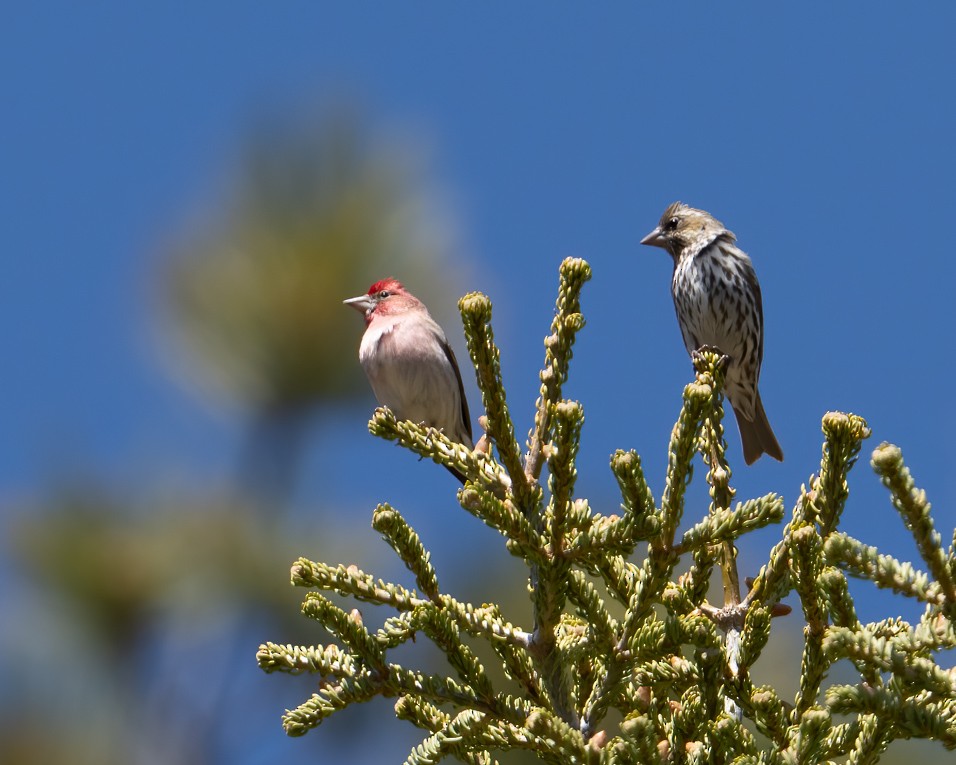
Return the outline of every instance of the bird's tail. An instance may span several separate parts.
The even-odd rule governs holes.
[[[446,465],[444,467],[457,479],[464,485],[467,479],[461,472],[454,468]]]
[[[779,461],[783,461],[783,452],[773,432],[762,404],[758,390],[756,397],[755,415],[752,421],[746,419],[736,408],[734,409],[741,438],[745,462],[749,465],[753,463],[764,453]]]

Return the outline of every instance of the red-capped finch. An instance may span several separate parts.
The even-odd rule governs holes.
[[[716,347],[730,359],[725,382],[725,393],[733,408],[740,432],[745,462],[751,464],[764,453],[782,462],[783,454],[770,425],[759,395],[758,384],[763,353],[763,318],[761,290],[750,258],[736,246],[736,236],[709,213],[675,202],[666,209],[657,227],[640,242],[665,249],[673,259],[672,295],[680,328],[687,351],[692,354],[703,346]]]
[[[452,441],[473,447],[471,423],[458,363],[443,331],[430,315],[424,304],[409,292],[399,281],[390,278],[374,283],[364,295],[348,299],[343,302],[364,314],[366,326],[359,352],[359,359],[379,404],[389,407],[398,419],[410,421],[439,429]],[[461,481],[465,480],[458,472],[449,468]]]

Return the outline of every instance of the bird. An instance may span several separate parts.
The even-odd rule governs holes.
[[[429,313],[425,305],[393,277],[374,282],[365,294],[342,301],[364,315],[366,327],[359,349],[359,359],[379,404],[388,407],[397,418],[436,428],[452,441],[473,449],[472,426],[460,371],[455,355],[442,329]],[[447,467],[463,484],[466,478],[454,468]]]
[[[758,389],[763,352],[763,316],[761,291],[750,257],[736,246],[736,236],[708,212],[675,201],[664,212],[657,227],[641,240],[641,244],[663,248],[671,255],[674,265],[671,288],[676,314],[686,349],[693,356],[701,348],[714,347],[729,358],[725,382],[725,392],[735,414],[741,438],[745,462],[750,465],[765,453],[779,461],[783,461],[783,453],[767,418]]]

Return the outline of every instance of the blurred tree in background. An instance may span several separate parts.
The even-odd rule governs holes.
[[[355,360],[357,336],[334,331],[342,314],[342,299],[363,292],[376,279],[398,274],[426,296],[441,289],[448,243],[440,212],[408,150],[372,145],[355,114],[343,108],[318,123],[261,128],[253,139],[237,181],[224,204],[174,248],[165,287],[171,324],[182,352],[178,366],[182,376],[235,404],[249,421],[249,436],[239,474],[257,483],[256,488],[275,501],[291,486],[302,429],[318,405],[367,397],[367,385]]]
[[[225,190],[186,231],[172,237],[159,289],[165,328],[162,351],[178,377],[215,404],[242,417],[245,434],[232,487],[196,494],[145,487],[133,494],[114,488],[114,479],[70,482],[12,510],[18,520],[8,541],[22,586],[17,620],[7,622],[5,643],[18,646],[18,656],[5,655],[0,674],[16,708],[0,709],[0,763],[208,763],[234,761],[232,748],[243,739],[219,719],[223,708],[242,704],[243,681],[236,679],[236,667],[248,663],[248,648],[266,623],[299,634],[292,593],[282,586],[288,559],[323,543],[281,523],[294,483],[303,436],[318,410],[372,400],[356,358],[361,326],[341,303],[379,278],[399,274],[426,297],[448,289],[450,231],[416,154],[409,145],[375,139],[353,110],[337,109],[318,119],[273,123],[255,131]],[[262,729],[272,731],[272,722],[262,715]],[[336,331],[347,321],[355,333]],[[252,713],[233,718],[242,726]]]

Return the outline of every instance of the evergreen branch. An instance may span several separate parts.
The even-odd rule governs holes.
[[[476,371],[477,381],[487,418],[488,434],[496,446],[502,462],[508,474],[515,483],[514,490],[518,506],[525,506],[531,489],[521,478],[523,474],[520,451],[515,435],[513,422],[507,405],[500,365],[500,352],[495,344],[491,323],[492,308],[491,301],[483,294],[475,292],[462,297],[458,304],[463,322],[465,336],[470,356]]]
[[[794,588],[790,575],[790,552],[789,547],[790,535],[790,524],[785,530],[784,539],[776,544],[770,553],[768,563],[763,566],[754,579],[750,590],[742,603],[748,607],[752,604],[759,603],[768,606],[773,606],[785,597]]]
[[[468,741],[477,737],[486,730],[490,722],[486,714],[467,708],[447,722],[443,727],[417,745],[406,760],[406,765],[433,765],[448,756],[457,756],[468,751]]]
[[[694,653],[694,660],[697,664],[700,683],[685,691],[685,696],[690,692],[694,693],[701,706],[697,734],[704,733],[708,723],[716,719],[721,712],[726,711],[736,721],[738,714],[738,708],[735,704],[729,709],[723,677],[729,662],[724,661],[726,655],[718,649],[714,650],[698,648]],[[736,674],[737,669],[735,665],[732,674]]]
[[[877,762],[880,756],[886,749],[891,739],[891,727],[883,724],[879,717],[875,715],[863,715],[858,718],[860,722],[860,732],[847,759],[848,765],[869,765]]]
[[[484,606],[477,608],[468,603],[462,603],[447,595],[442,595],[437,605],[446,613],[453,616],[459,628],[475,636],[488,639],[492,644],[507,643],[519,648],[527,648],[531,641],[531,633],[521,630],[503,619],[497,606]]]
[[[434,705],[415,696],[401,696],[395,707],[396,716],[400,719],[409,721],[418,727],[440,734],[423,742],[413,754],[427,757],[433,754],[450,755],[476,765],[494,765],[495,761],[488,755],[479,751],[470,751],[469,747],[507,750],[512,749],[529,749],[545,756],[545,760],[560,763],[569,762],[567,758],[561,758],[561,754],[573,756],[580,755],[580,747],[575,747],[569,752],[557,742],[532,733],[530,727],[543,727],[540,722],[540,714],[532,716],[523,727],[490,719],[488,715],[469,710],[460,714],[454,719]],[[564,730],[565,738],[574,737]]]
[[[644,621],[650,614],[655,597],[660,597],[678,557],[669,549],[652,547],[642,568],[635,568],[621,561],[619,567],[599,569],[611,589],[621,594],[630,593],[627,609],[614,650],[600,680],[594,687],[583,709],[581,727],[586,736],[595,729],[597,724],[604,716],[618,686],[624,679],[628,652],[633,650],[638,642],[636,638]]]
[[[472,628],[469,633],[487,638],[491,646],[502,661],[502,667],[506,675],[520,685],[527,693],[530,699],[535,703],[551,710],[550,703],[542,686],[540,676],[536,671],[534,664],[527,649],[531,642],[531,635],[516,629],[502,619],[499,607],[495,605],[486,605],[474,611],[472,620],[466,622],[459,617],[459,624],[471,623],[476,616],[481,618],[480,624],[485,628],[484,632],[478,632]]]
[[[867,685],[838,685],[827,689],[826,702],[834,714],[869,714],[877,718],[884,727],[890,725],[896,728],[897,735],[903,737],[931,738],[939,741],[948,749],[956,749],[956,698],[945,701],[934,701],[923,696],[905,699],[893,691],[885,688],[874,688]]]
[[[563,555],[566,544],[566,537],[569,530],[568,518],[571,499],[573,495],[576,472],[574,465],[584,418],[583,410],[578,402],[562,401],[554,404],[554,435],[548,457],[550,480],[551,501],[546,517],[551,527],[548,536],[552,555],[559,557]]]
[[[634,543],[644,540],[658,533],[661,525],[660,517],[657,513],[654,498],[643,472],[639,455],[633,450],[626,452],[618,449],[611,458],[611,468],[620,488],[623,500],[622,504],[623,514],[620,523],[626,529],[621,532],[622,539],[632,538]]]
[[[574,531],[564,550],[563,557],[591,569],[600,564],[608,555],[626,557],[632,554],[637,543],[634,526],[614,515],[607,517],[596,514],[583,526],[575,520],[569,517],[567,525]],[[659,531],[659,520],[653,517],[645,519],[646,525],[639,533],[646,533],[646,539]],[[575,507],[580,502],[574,502],[571,507]]]
[[[871,464],[891,494],[892,501],[915,540],[921,556],[945,596],[950,617],[956,619],[956,586],[955,577],[956,561],[943,550],[941,537],[935,530],[930,512],[931,508],[924,491],[917,489],[911,474],[904,464],[901,450],[895,446],[884,443],[873,452]]]
[[[653,496],[644,477],[640,459],[636,452],[618,450],[611,456],[611,468],[618,482],[622,495],[622,516],[605,518],[596,515],[591,528],[581,530],[570,546],[574,550],[568,552],[575,557],[612,552],[626,557],[631,555],[638,542],[649,540],[661,532],[661,517],[656,509]]]
[[[407,762],[435,762],[435,757],[454,756],[467,762],[490,763],[494,761],[474,749],[528,749],[536,752],[547,761],[558,763],[581,761],[583,742],[579,734],[563,725],[554,717],[539,711],[533,712],[521,726],[495,719],[471,709],[461,713],[454,719],[432,704],[417,697],[409,695],[401,697],[396,706],[396,715],[436,734],[417,747]]]
[[[847,580],[840,569],[830,565],[825,568],[820,577],[821,590],[826,600],[828,612],[833,623],[837,626],[847,627],[856,630],[860,625],[852,598],[849,593]],[[830,542],[840,534],[831,534],[824,542],[824,556],[826,561],[830,562],[827,552]]]
[[[559,404],[576,334],[585,325],[579,304],[580,289],[590,277],[590,266],[582,260],[568,258],[561,265],[557,306],[551,334],[545,341],[545,363],[540,376],[542,383],[525,462],[525,483],[529,491],[517,503],[531,518],[536,531],[544,536],[548,557],[544,562],[533,564],[531,572],[532,600],[535,627],[530,652],[543,678],[543,684],[554,710],[565,721],[576,723],[577,717],[570,700],[570,679],[558,651],[556,630],[567,598],[567,582],[570,563],[563,557],[574,475],[573,465],[583,419],[580,405],[568,402]],[[549,441],[552,454],[552,504],[542,513],[539,487],[532,493],[531,487],[536,486],[545,454],[545,446]],[[556,411],[559,423],[552,434],[552,421]]]
[[[414,591],[407,590],[399,585],[377,581],[354,566],[341,566],[334,567],[300,558],[293,567],[293,584],[352,596],[358,600],[391,606],[403,611],[409,611],[430,601],[418,597]],[[441,607],[454,615],[460,627],[472,634],[499,640],[507,640],[519,646],[527,647],[531,639],[529,633],[524,632],[507,623],[488,618],[488,613],[467,604],[461,604],[444,594],[441,598]],[[401,631],[404,636],[411,626],[404,626]]]
[[[868,624],[864,628],[864,633],[875,637],[887,639],[891,645],[905,651],[910,651],[909,644],[909,638],[911,634],[911,626],[900,617],[884,619],[880,621]]]
[[[850,491],[845,477],[856,461],[863,441],[872,434],[864,418],[851,414],[829,412],[823,417],[822,426],[825,438],[819,479],[815,482],[813,507],[821,536],[825,538],[836,528]]]
[[[928,607],[920,621],[913,630],[912,643],[913,650],[920,651],[928,649],[936,650],[956,648],[956,622],[947,618],[937,609]]]
[[[769,738],[779,747],[784,747],[788,742],[789,720],[792,708],[781,699],[773,688],[765,685],[752,690],[749,699],[742,693],[738,697],[745,712],[755,723],[758,730]]]
[[[730,753],[741,752],[739,756],[756,757],[758,753],[757,743],[752,733],[729,716],[723,714],[718,716],[715,723],[710,725],[710,739],[713,745],[710,751],[726,752]]]
[[[511,479],[491,455],[472,450],[460,443],[452,441],[441,431],[406,420],[398,420],[388,407],[378,407],[369,422],[369,432],[378,437],[395,442],[424,458],[428,458],[439,464],[452,469],[479,485],[504,495],[511,486]]]
[[[748,532],[782,520],[784,512],[783,502],[781,498],[773,493],[760,498],[740,503],[733,509],[717,509],[685,533],[680,543],[675,546],[675,554],[680,555],[705,546],[731,541]]]
[[[665,550],[655,554],[653,547],[644,565],[638,570],[633,590],[617,642],[600,679],[595,685],[583,709],[581,720],[581,730],[589,737],[608,710],[617,688],[624,680],[627,664],[628,651],[632,650],[635,635],[651,611],[655,596],[660,595],[677,558]],[[646,686],[651,683],[638,683]]]
[[[592,513],[588,500],[584,498],[575,498],[567,505],[567,525],[569,529],[578,530],[587,529],[599,522],[605,523],[610,519],[606,519],[600,514],[596,513]]]
[[[661,511],[662,527],[660,537],[651,540],[652,549],[668,548],[672,545],[675,532],[680,523],[683,512],[686,487],[692,476],[691,461],[695,452],[697,437],[705,407],[710,401],[712,393],[712,385],[701,382],[701,375],[698,375],[698,381],[687,385],[683,394],[683,406],[677,422],[672,433],[669,449],[669,458]]]
[[[734,539],[750,523],[759,523],[759,518],[752,518],[740,505],[734,515],[728,515],[735,492],[730,485],[731,472],[726,459],[726,445],[722,423],[724,413],[722,392],[729,358],[715,349],[699,349],[692,354],[699,385],[711,388],[710,406],[706,409],[700,435],[700,450],[708,471],[706,478],[711,499],[707,521],[712,524],[709,529],[700,525],[684,538],[691,544],[703,537],[715,538],[709,551],[695,553],[695,564],[692,574],[696,581],[689,582],[688,593],[704,608],[704,580],[709,580],[714,562],[719,563],[724,593],[724,607],[716,621],[724,635],[724,654],[729,672],[736,677],[739,667],[740,634],[746,609],[741,607],[741,592]],[[739,706],[729,697],[724,697],[724,710],[739,722],[742,713]],[[782,504],[778,512],[782,518]]]
[[[828,710],[819,706],[815,706],[805,711],[791,730],[790,750],[783,752],[785,760],[791,752],[796,763],[813,763],[819,761],[819,754],[825,745],[827,735],[832,726],[831,716]]]
[[[929,660],[903,650],[891,639],[874,635],[872,630],[866,627],[859,631],[838,627],[830,627],[824,639],[823,648],[830,663],[841,658],[865,661],[885,672],[891,672],[907,684],[936,693],[947,695],[956,695],[956,677]]]
[[[492,492],[476,486],[467,486],[459,492],[459,504],[467,511],[487,525],[497,530],[508,539],[510,552],[532,563],[539,563],[545,562],[544,545],[539,534],[535,531],[527,517],[515,507],[510,498],[502,499]]]
[[[774,546],[770,553],[768,563],[762,567],[752,584],[750,591],[744,601],[742,606],[747,607],[752,603],[760,602],[769,607],[775,605],[793,589],[793,583],[790,576],[790,551],[793,531],[806,523],[812,499],[804,484],[792,513],[791,522],[784,528],[783,539]]]
[[[710,619],[698,614],[677,616],[669,615],[664,622],[667,639],[667,646],[677,648],[682,645],[689,645],[708,650],[721,647],[721,639],[714,624]]]
[[[891,590],[927,603],[944,606],[946,600],[939,584],[930,582],[927,574],[915,570],[911,564],[899,561],[891,556],[879,554],[876,547],[869,546],[841,532],[837,532],[830,535],[825,542],[824,551],[827,560],[845,570],[851,575],[873,581],[878,587]]]
[[[588,623],[595,637],[596,646],[603,652],[611,648],[615,643],[614,637],[618,629],[618,623],[609,613],[595,587],[587,578],[585,574],[576,570],[570,570],[569,575],[568,597],[581,615]]]
[[[536,737],[549,743],[551,752],[562,757],[558,762],[586,762],[588,758],[586,743],[584,738],[579,731],[569,725],[559,717],[537,708],[528,717],[524,726],[526,730]]]
[[[418,728],[433,732],[439,730],[450,721],[451,717],[435,705],[413,694],[399,696],[394,708],[397,719],[409,721]]]
[[[700,761],[702,752],[696,751],[700,742],[696,740],[701,732],[702,725],[708,718],[701,696],[700,687],[696,685],[692,685],[681,692],[679,701],[674,705],[672,743],[676,751],[683,751],[687,753],[689,761]]]
[[[708,471],[706,478],[710,497],[709,517],[729,511],[735,492],[730,485],[731,472],[726,459],[726,446],[722,422],[724,413],[722,392],[729,358],[715,350],[699,350],[692,354],[699,384],[710,386],[711,391],[710,406],[702,424],[700,436],[700,450]],[[708,574],[710,569],[709,559],[719,560],[724,593],[724,608],[732,608],[738,606],[742,600],[736,560],[736,550],[732,539],[722,539],[719,547],[719,551],[706,557]],[[726,627],[728,649],[739,645],[739,630],[742,620],[739,613],[735,613],[727,620]],[[737,660],[733,652],[728,652],[732,670],[736,671]]]
[[[661,657],[664,653],[677,653],[680,649],[681,638],[677,621],[672,619],[667,623],[657,619],[649,619],[641,625],[634,633],[627,647],[620,657],[623,661],[633,664]]]
[[[652,554],[645,562],[644,566],[639,569],[633,595],[626,611],[620,634],[617,650],[622,652],[631,648],[634,639],[647,618],[651,617],[654,600],[660,596],[676,561],[676,555],[667,560],[658,555],[657,561]]]
[[[526,702],[501,694],[483,700],[474,690],[451,679],[404,669],[391,663],[383,672],[359,672],[349,678],[345,678],[324,685],[306,702],[283,715],[283,726],[289,736],[302,735],[318,725],[327,717],[350,704],[368,701],[378,695],[414,695],[431,702],[456,704],[464,708],[475,709],[517,725],[523,725],[528,716],[535,708]]]
[[[321,646],[305,646],[281,645],[269,642],[259,646],[256,656],[258,666],[266,672],[282,672],[292,674],[299,674],[305,672],[331,677],[348,677],[355,673],[356,665],[352,656],[335,645]]]
[[[609,555],[603,560],[595,561],[592,572],[601,576],[612,597],[626,606],[632,600],[640,573],[640,569],[619,555]]]
[[[505,750],[516,749],[528,749],[536,752],[542,760],[560,765],[580,759],[581,747],[574,741],[570,747],[567,741],[534,734],[528,729],[532,725],[541,725],[533,714],[527,726],[521,727],[490,719],[487,715],[471,710],[464,710],[453,719],[446,715],[447,720],[435,733],[416,747],[405,763],[414,764],[435,763],[448,756],[453,756],[466,762],[481,763],[492,763],[490,756],[480,750],[495,749]]]
[[[621,724],[621,738],[613,740],[610,748],[612,752],[619,755],[621,762],[648,763],[663,763],[669,761],[669,757],[665,757],[661,745],[668,745],[663,736],[663,732],[656,725],[654,719],[644,714],[631,713]]]
[[[867,727],[867,716],[861,716],[849,722],[835,725],[826,736],[822,749],[822,755],[829,758],[848,754]],[[831,705],[830,709],[833,714],[834,710]]]
[[[350,596],[362,601],[391,606],[399,610],[410,610],[423,601],[415,593],[399,585],[376,580],[353,565],[347,567],[343,565],[335,566],[310,561],[301,557],[292,567],[292,584],[298,586],[336,592],[341,595]]]
[[[576,761],[580,756],[580,750],[576,749],[569,753],[560,742],[533,734],[527,728],[505,723],[499,723],[488,728],[478,743],[489,749],[502,750],[528,750],[534,752],[540,761],[554,765],[565,765],[565,763]]]
[[[379,504],[373,513],[372,527],[382,535],[415,577],[419,589],[433,601],[439,598],[440,592],[436,573],[430,562],[430,555],[413,529],[409,526],[401,515],[387,504]]]
[[[356,673],[350,677],[337,680],[334,684],[326,684],[308,700],[293,710],[287,710],[282,719],[283,728],[290,737],[302,736],[311,729],[317,727],[324,719],[354,703],[368,702],[382,691],[382,683],[366,673]]]
[[[411,695],[400,696],[395,706],[395,711],[397,719],[407,720],[417,727],[435,733],[441,730],[451,722],[451,716],[446,714],[433,704]],[[460,741],[459,745],[449,747],[448,754],[456,757],[469,765],[497,765],[497,761],[493,760],[488,753],[467,751]]]
[[[815,705],[817,696],[828,666],[824,656],[823,644],[827,621],[818,581],[823,566],[822,557],[822,541],[814,526],[805,525],[795,531],[792,536],[791,558],[792,574],[801,602],[807,626],[804,632],[804,646],[802,658],[800,687],[792,718],[795,724]]]
[[[414,641],[419,628],[413,611],[405,611],[397,615],[387,618],[382,627],[375,634],[375,638],[384,651],[390,650],[411,640]]]
[[[496,694],[488,698],[483,698],[470,687],[456,682],[452,679],[405,669],[397,665],[390,664],[387,673],[378,679],[383,689],[387,688],[390,695],[414,694],[426,700],[437,703],[449,703],[486,712],[496,718],[517,725],[523,725],[527,717],[532,711],[541,709],[526,701],[504,694]]]
[[[562,615],[568,591],[568,574],[571,564],[561,559],[532,568],[532,589],[531,596],[535,622],[535,627],[529,650],[543,681],[551,707],[565,720],[572,721],[577,717],[570,703],[567,667],[563,664],[557,643],[557,628]]]
[[[822,541],[814,526],[806,525],[796,530],[791,536],[791,554],[790,558],[793,580],[800,597],[805,619],[811,632],[818,636],[822,635],[826,627],[826,617],[822,607],[821,596],[818,586],[818,580],[823,567],[822,552]]]
[[[384,652],[377,642],[363,625],[361,619],[347,613],[319,593],[309,592],[302,606],[302,614],[320,622],[329,633],[341,640],[352,653],[373,670],[382,670],[386,664]]]
[[[540,374],[541,385],[536,407],[534,425],[529,435],[527,446],[526,477],[529,484],[539,478],[544,458],[544,446],[550,441],[551,421],[554,406],[561,398],[563,385],[567,378],[572,349],[577,333],[584,325],[584,319],[580,311],[580,293],[583,286],[591,277],[591,268],[585,260],[574,258],[565,258],[559,269],[559,285],[555,316],[551,326],[551,333],[545,340],[545,362]]]
[[[827,604],[827,608],[834,625],[848,628],[856,632],[862,630],[862,626],[857,617],[854,604],[850,595],[846,578],[839,569],[829,566],[822,571],[819,580],[821,589]],[[874,686],[882,685],[881,672],[865,661],[854,661],[855,666],[865,681]],[[834,533],[830,535],[824,543],[824,551],[828,542],[838,534]]]
[[[747,672],[756,661],[769,639],[771,627],[771,618],[770,609],[757,605],[752,605],[747,611],[741,636],[740,652],[738,658],[739,672]]]
[[[457,624],[445,610],[432,604],[423,605],[418,608],[421,628],[434,644],[444,652],[450,664],[456,671],[463,682],[470,686],[481,699],[488,700],[494,696],[494,691],[483,666],[471,649],[462,642]]]
[[[716,562],[716,548],[703,546],[693,550],[693,561],[687,572],[679,577],[677,590],[665,590],[664,599],[670,609],[676,612],[685,614],[697,609],[705,609],[710,605],[706,602],[714,566]]]

